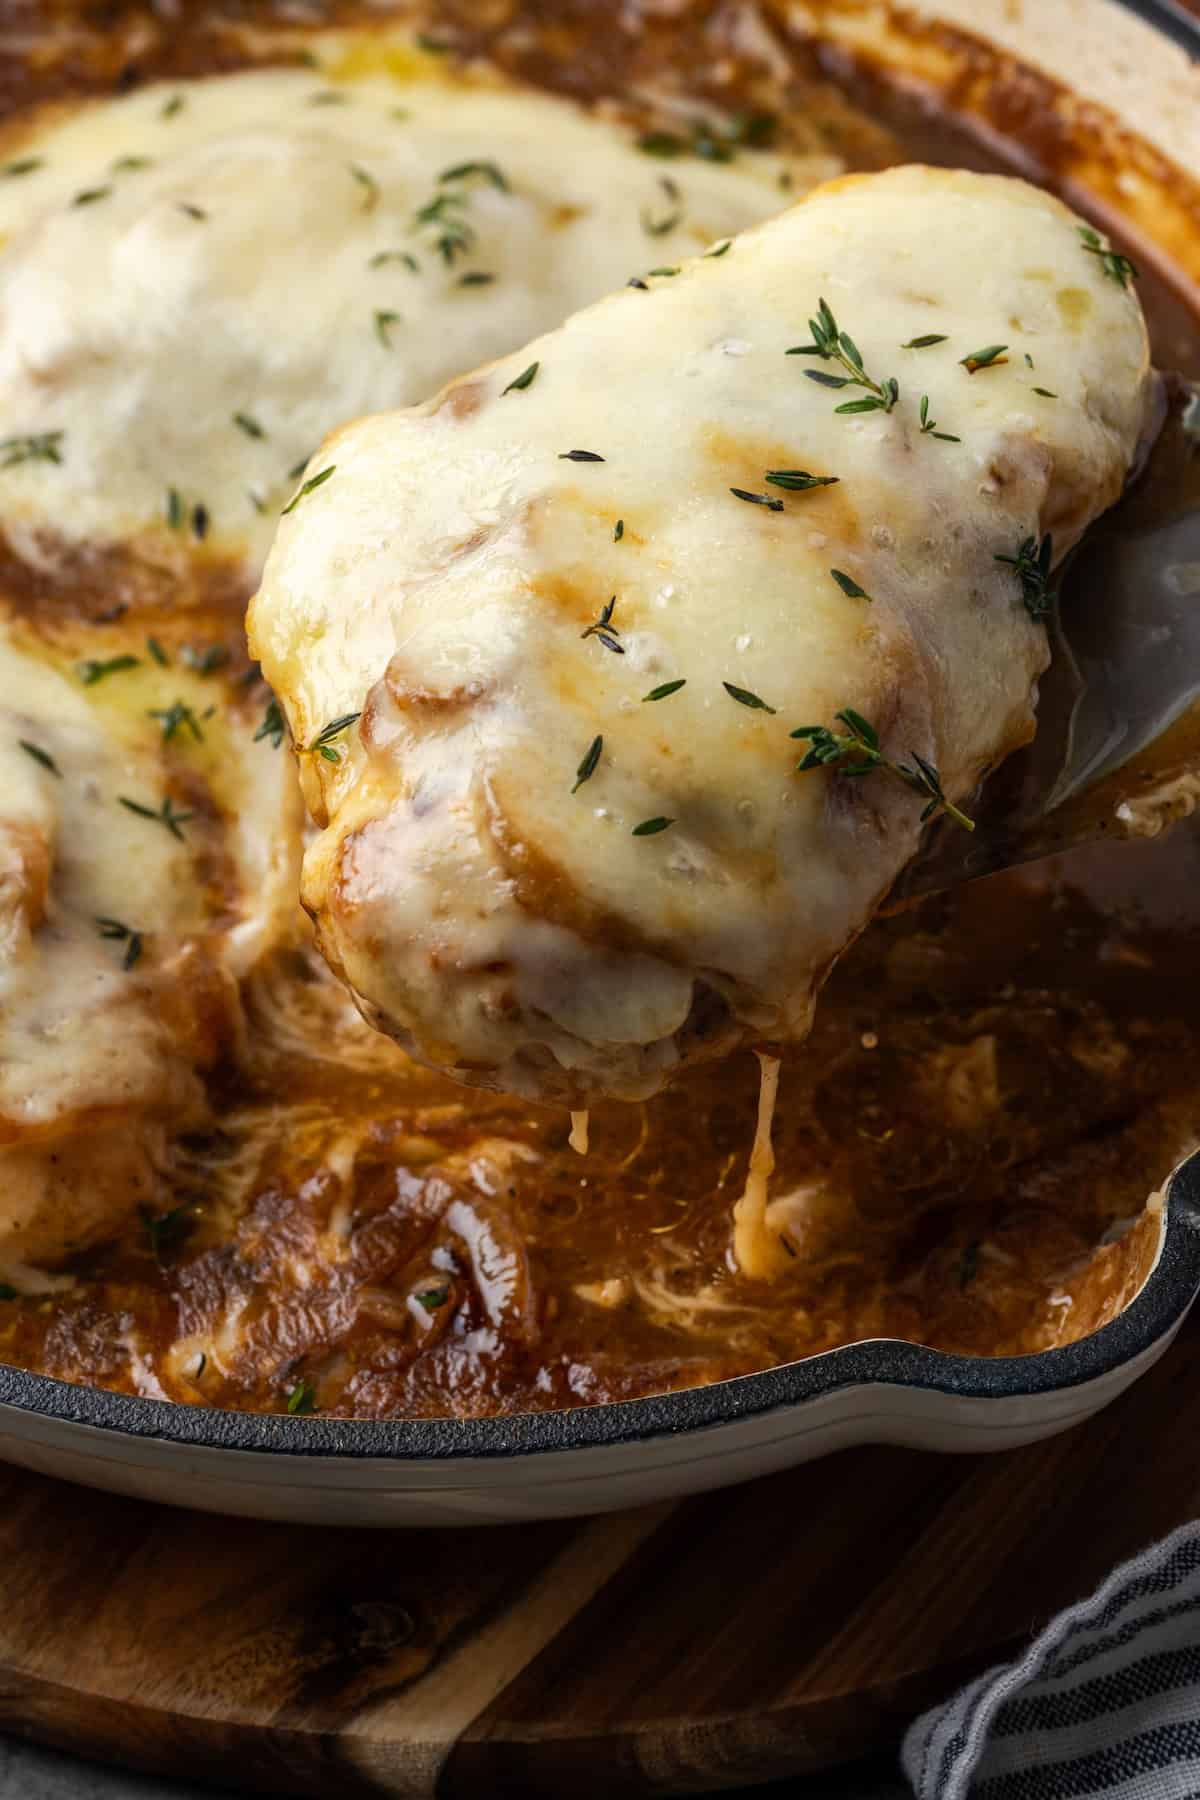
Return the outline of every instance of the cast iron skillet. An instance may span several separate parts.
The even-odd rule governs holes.
[[[1027,1422],[995,1433],[997,1445],[1043,1435],[1094,1408],[1058,1409],[1056,1424],[1035,1422],[1047,1399],[1097,1384],[1097,1407],[1121,1387],[1120,1370],[1138,1373],[1171,1338],[1200,1290],[1200,1151],[1179,1166],[1169,1184],[1159,1257],[1139,1293],[1113,1321],[1075,1343],[1037,1354],[1000,1358],[964,1357],[893,1339],[857,1343],[757,1374],[643,1399],[512,1417],[375,1422],[234,1412],[136,1397],[72,1384],[0,1363],[0,1456],[123,1491],[155,1494],[154,1462],[168,1457],[175,1473],[158,1496],[179,1504],[224,1505],[204,1490],[204,1474],[220,1462],[261,1469],[264,1455],[272,1460],[281,1494],[305,1485],[304,1468],[332,1459],[346,1467],[346,1491],[372,1465],[396,1470],[395,1494],[404,1495],[406,1468],[490,1465],[502,1482],[499,1465],[511,1459],[539,1458],[552,1486],[565,1455],[590,1451],[595,1472],[568,1478],[581,1488],[579,1503],[540,1505],[527,1496],[516,1512],[478,1499],[462,1517],[528,1517],[626,1503],[628,1488],[609,1501],[601,1488],[620,1446],[657,1451],[667,1475],[639,1496],[711,1485],[781,1462],[759,1454],[687,1481],[668,1477],[684,1463],[663,1454],[663,1440],[694,1443],[687,1467],[721,1458],[739,1425],[742,1446],[758,1434],[767,1445],[796,1440],[771,1430],[804,1409],[836,1413],[836,1396],[879,1394],[879,1411],[814,1431],[820,1449],[876,1439],[978,1448],[978,1424],[965,1446],[952,1441],[956,1419],[977,1422],[990,1411]],[[1171,0],[1123,0],[1144,20],[1200,60],[1200,24]],[[228,1509],[298,1517],[349,1517],[345,1507],[266,1505],[260,1500]],[[906,1429],[903,1420],[931,1419],[937,1410],[919,1402],[946,1396],[946,1418],[935,1430]],[[388,1521],[377,1511],[362,1523],[406,1522],[403,1499]],[[413,1523],[439,1516],[418,1502]],[[785,1454],[793,1462],[813,1449]]]

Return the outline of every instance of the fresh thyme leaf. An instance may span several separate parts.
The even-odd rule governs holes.
[[[644,837],[656,835],[666,830],[676,821],[672,817],[656,816],[641,822],[632,829],[631,835],[638,837]]]
[[[300,460],[289,469],[287,473],[287,479],[292,480],[298,479],[304,472],[311,458],[306,456]]]
[[[776,512],[781,512],[785,509],[783,501],[775,497],[745,490],[732,486],[729,490],[732,495],[747,503],[755,504]]]
[[[431,1313],[440,1309],[446,1302],[449,1296],[449,1284],[440,1287],[430,1288],[417,1292],[414,1297],[424,1310]]]
[[[1008,362],[1008,358],[1004,353],[1009,347],[1003,344],[988,345],[960,359],[960,365],[965,367],[970,375],[980,370]]]
[[[97,917],[95,921],[101,937],[108,940],[125,942],[126,947],[122,960],[122,967],[126,970],[131,969],[140,958],[143,947],[143,934],[121,921],[105,917]]]
[[[180,492],[175,488],[171,486],[168,490],[165,516],[167,524],[170,529],[178,529],[182,526],[184,519],[184,507]]]
[[[61,779],[61,772],[54,759],[50,754],[39,746],[25,739],[18,739],[19,747],[48,772]]]
[[[374,323],[375,333],[382,346],[391,349],[390,328],[393,324],[400,322],[401,316],[397,311],[385,309],[377,309],[374,313]]]
[[[581,639],[586,639],[595,635],[604,646],[615,654],[624,654],[624,647],[617,641],[621,631],[611,623],[617,597],[613,594],[602,609],[599,618],[585,629],[581,634]]]
[[[136,815],[161,824],[178,840],[185,841],[181,826],[191,820],[195,815],[190,812],[176,812],[172,798],[168,795],[164,799],[159,809],[155,810],[124,796],[118,796],[118,802],[127,810]]]
[[[659,176],[659,183],[671,205],[666,212],[656,220],[645,207],[639,215],[643,230],[651,237],[666,235],[680,224],[684,216],[679,187],[669,176]]]
[[[336,465],[329,466],[305,482],[293,497],[291,501],[282,509],[281,516],[286,516],[294,510],[301,500],[328,481],[335,472]]]
[[[703,253],[703,259],[714,259],[722,257],[728,252],[732,244],[732,239],[727,238],[716,245],[711,249]]]
[[[901,347],[907,349],[924,349],[948,341],[947,335],[943,334],[932,333],[916,337],[904,343]]]
[[[845,776],[856,778],[865,776],[880,768],[889,772],[927,800],[919,818],[924,822],[943,809],[967,830],[974,830],[974,823],[945,797],[937,769],[913,751],[911,765],[894,761],[882,752],[877,731],[863,716],[849,706],[835,714],[835,720],[847,728],[842,734],[820,725],[800,726],[790,733],[792,739],[808,739],[810,747],[796,769],[800,772],[823,766],[834,767]]]
[[[872,598],[861,586],[858,582],[844,572],[835,568],[830,568],[830,574],[841,590],[849,597],[871,601]]]
[[[852,384],[851,378],[835,376],[823,371],[805,370],[804,373],[807,378],[819,384],[830,388],[839,389]],[[795,348],[788,350],[785,354],[791,355],[806,354],[805,350],[801,348]]]
[[[333,747],[333,740],[342,735],[361,717],[361,710],[340,716],[327,724],[305,748],[307,752],[319,754],[324,760],[335,764],[340,762],[341,751]]]
[[[686,678],[675,679],[656,687],[643,696],[643,703],[659,701],[674,694],[687,684]]]
[[[603,747],[603,735],[597,735],[592,741],[587,751],[577,767],[575,782],[571,790],[572,795],[586,782],[591,778],[599,762]]]
[[[106,659],[87,659],[77,665],[77,671],[83,684],[87,686],[94,685],[109,675],[127,670],[139,666],[140,659],[132,654],[125,653]]]
[[[648,283],[640,277],[635,276],[629,279],[626,284],[627,287],[636,289],[642,291],[649,291]]]
[[[96,203],[108,197],[113,190],[108,186],[102,186],[94,188],[82,190],[76,193],[71,202],[72,207],[80,207]]]
[[[234,424],[249,437],[256,439],[264,439],[267,435],[262,425],[252,416],[239,410],[232,415]]]
[[[776,715],[777,709],[771,706],[751,691],[735,685],[723,680],[722,685],[729,696],[740,704],[751,709],[760,710],[772,715]]]
[[[623,518],[619,518],[614,525],[613,534],[613,542],[619,542],[623,538],[625,528]]]
[[[61,448],[64,432],[58,430],[44,433],[13,436],[0,440],[0,468],[9,468],[28,461],[44,461],[56,464],[62,463]]]
[[[196,221],[206,221],[209,215],[206,210],[191,202],[177,202],[177,209]]]
[[[559,460],[569,460],[579,463],[601,463],[605,461],[605,457],[597,453],[586,450],[575,449],[564,453],[559,453]]]
[[[936,420],[931,419],[929,415],[929,398],[927,394],[922,394],[919,407],[920,423],[920,430],[922,434],[928,434],[942,441],[961,442],[961,438],[953,435],[938,431],[936,427]]]
[[[540,362],[536,361],[531,364],[507,385],[502,391],[502,397],[512,391],[522,391],[529,388],[537,376],[540,366]]]
[[[7,178],[19,178],[27,175],[44,166],[44,158],[34,156],[22,158],[12,161],[0,168],[0,176]]]
[[[652,278],[671,278],[677,276],[680,272],[679,266],[671,266],[669,267],[659,267],[651,269],[647,271],[648,276]]]
[[[169,666],[169,657],[158,640],[152,636],[146,638],[146,647],[153,661],[161,667]]]
[[[181,700],[177,700],[166,710],[152,709],[147,715],[160,721],[163,742],[170,742],[181,728],[186,728],[196,741],[202,741],[204,735],[197,720],[193,709]]]
[[[175,117],[183,108],[185,104],[185,96],[178,93],[168,98],[160,110],[160,117],[165,120]]]
[[[273,695],[268,702],[263,718],[255,732],[253,741],[257,742],[265,738],[270,738],[274,749],[281,748],[286,729],[285,721],[277,699]]]
[[[1079,234],[1086,251],[1100,258],[1103,273],[1124,288],[1141,273],[1138,267],[1130,258],[1112,250],[1111,246],[1105,244],[1099,234],[1089,227],[1078,227]]]
[[[891,409],[887,400],[883,398],[872,395],[839,404],[834,410],[838,414],[860,414],[880,410],[887,411]]]
[[[155,1215],[146,1207],[140,1209],[149,1250],[157,1262],[161,1263],[164,1252],[177,1247],[189,1233],[194,1222],[188,1203],[184,1202],[162,1214]]]
[[[349,97],[344,91],[330,88],[321,90],[309,96],[307,104],[311,106],[324,106],[338,104],[347,104]]]
[[[684,154],[687,148],[685,140],[672,133],[660,130],[643,133],[637,141],[637,148],[647,155],[662,157],[674,157]]]
[[[359,163],[348,164],[349,172],[362,189],[364,195],[361,211],[372,211],[380,200],[381,190],[378,182],[370,172]]]
[[[316,1410],[316,1387],[306,1379],[302,1379],[287,1392],[286,1407],[288,1415],[299,1416],[313,1414]]]
[[[840,478],[835,476],[817,476],[803,470],[767,470],[764,477],[767,483],[791,491],[805,491],[839,483]]]
[[[110,166],[112,173],[133,172],[143,170],[152,165],[152,159],[138,155],[126,155],[115,159]]]
[[[474,287],[492,284],[497,278],[494,273],[479,271],[468,271],[458,277],[458,285],[464,287]]]
[[[194,536],[201,541],[207,536],[210,524],[210,515],[207,507],[202,502],[198,502],[192,507],[191,523]]]
[[[1035,386],[1032,391],[1042,397],[1055,398],[1059,397],[1057,393],[1039,386]]]
[[[1057,596],[1057,589],[1051,584],[1050,575],[1053,556],[1053,538],[1048,532],[1040,542],[1032,535],[1023,540],[1014,556],[997,554],[994,560],[1012,567],[1021,585],[1023,602],[1030,617],[1036,621],[1043,619],[1050,611]]]
[[[227,664],[230,659],[230,653],[228,647],[220,643],[214,643],[200,648],[187,644],[180,650],[180,660],[188,667],[201,676],[206,676]]]
[[[472,160],[455,165],[443,171],[437,178],[439,183],[460,182],[479,175],[501,192],[510,192],[510,184],[496,163],[489,160]]]
[[[1024,359],[1026,366],[1032,370],[1035,367],[1034,360],[1027,350],[1024,354]]]
[[[420,268],[418,260],[412,253],[397,249],[391,249],[378,252],[370,258],[368,266],[372,268],[378,268],[393,262],[402,262],[412,273],[418,273]]]

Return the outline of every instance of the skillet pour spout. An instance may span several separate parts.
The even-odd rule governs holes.
[[[1150,836],[1194,810],[1200,794],[1200,387],[1171,374],[1164,378],[1162,423],[1122,500],[1096,525],[1066,565],[1051,626],[1053,661],[1041,683],[1036,737],[985,782],[971,808],[977,830],[967,834],[943,816],[933,824],[919,853],[891,892],[891,906],[1100,838]]]

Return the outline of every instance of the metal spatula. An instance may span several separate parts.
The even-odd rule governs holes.
[[[1142,469],[1119,504],[1101,520],[1069,562],[1052,626],[1053,661],[1041,684],[1036,737],[985,782],[967,809],[977,821],[973,834],[943,816],[930,829],[920,853],[901,877],[888,901],[895,904],[1103,836],[1134,835],[1189,807],[1187,776],[1194,771],[1200,789],[1200,387],[1169,376],[1163,386],[1163,421]]]

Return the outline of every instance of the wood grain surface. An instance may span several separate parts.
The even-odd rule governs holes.
[[[820,1768],[894,1742],[911,1717],[1095,1585],[1116,1561],[1200,1511],[1200,1437],[1189,1421],[1200,1362],[1200,1329],[1191,1328],[1132,1392],[1096,1420],[1054,1441],[1001,1456],[953,1458],[885,1448],[853,1451],[725,1493],[593,1520],[455,1531],[350,1532],[228,1521],[106,1497],[18,1471],[0,1472],[0,1728],[122,1763],[288,1794],[586,1797],[700,1791]]]

